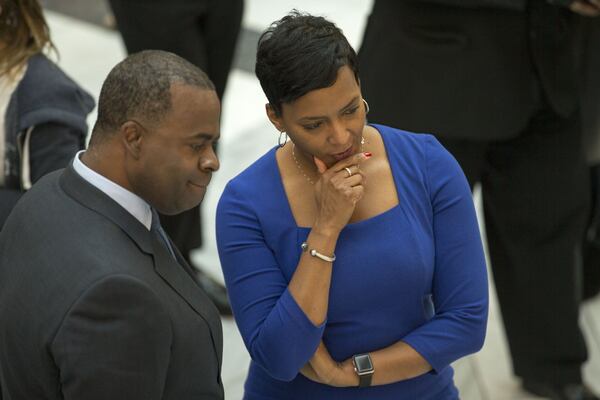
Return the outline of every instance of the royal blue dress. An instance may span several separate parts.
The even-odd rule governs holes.
[[[470,188],[457,162],[432,135],[414,134],[380,125],[372,125],[382,136],[398,194],[399,204],[388,211],[363,221],[349,224],[342,230],[336,245],[327,321],[319,326],[313,325],[295,301],[287,288],[301,255],[301,244],[308,236],[310,228],[296,225],[285,193],[273,148],[227,184],[217,209],[217,243],[222,267],[236,322],[252,359],[245,387],[244,399],[391,399],[398,400],[457,399],[458,394],[453,382],[452,362],[481,348],[485,337],[488,303],[487,279],[484,255]],[[401,340],[409,344],[433,366],[432,371],[416,378],[385,385],[362,388],[336,388],[312,382],[298,373],[316,351],[321,338],[335,360],[342,361],[356,354],[378,350]]]

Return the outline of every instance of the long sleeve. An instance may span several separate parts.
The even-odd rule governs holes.
[[[33,129],[30,144],[30,176],[32,184],[48,173],[66,167],[78,151],[83,148],[83,142],[85,133],[63,124],[53,122],[49,122],[37,126]],[[18,188],[0,188],[0,230],[8,216],[24,192]]]
[[[53,171],[66,167],[78,151],[83,149],[85,134],[77,129],[64,124],[53,122],[48,122],[35,127],[32,133],[30,148],[30,158],[31,180],[33,184],[43,176]]]
[[[126,400],[138,399],[161,400],[169,362],[172,335],[170,319],[154,292],[142,282],[124,274],[101,279],[85,291],[75,302],[65,317],[50,347],[56,364],[59,369],[63,396],[65,400],[78,399],[99,400],[103,399]]]
[[[465,177],[457,162],[432,136],[428,136],[425,141],[426,167],[429,190],[433,213],[433,232],[435,244],[435,261],[433,279],[433,302],[435,309],[435,314],[428,322],[413,331],[403,339],[423,356],[437,372],[459,358],[477,351],[482,347],[486,331],[488,304],[488,290],[485,260],[471,192]]]
[[[266,243],[260,222],[247,197],[237,192],[230,183],[225,189],[218,206],[216,226],[219,255],[231,303],[239,330],[252,359],[273,378],[285,381],[292,380],[315,352],[321,339],[325,325],[315,326],[304,313],[291,295],[287,287],[288,283],[277,262],[272,250]]]

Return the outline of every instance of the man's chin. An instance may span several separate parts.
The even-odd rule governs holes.
[[[171,216],[180,214],[193,208],[198,206],[202,201],[205,195],[201,195],[203,196],[198,200],[193,201],[188,203],[184,205],[178,205],[174,207],[166,207],[163,209],[161,209],[157,207],[157,209],[161,214]]]

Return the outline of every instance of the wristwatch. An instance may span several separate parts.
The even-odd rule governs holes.
[[[368,353],[364,354],[353,355],[353,361],[354,369],[357,374],[359,378],[359,387],[363,388],[371,386],[372,377],[374,373],[374,368],[369,354]]]

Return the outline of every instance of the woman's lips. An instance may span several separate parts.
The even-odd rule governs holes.
[[[353,146],[350,146],[348,149],[341,153],[334,154],[332,155],[334,159],[335,159],[338,161],[342,160],[352,155],[353,155]]]

